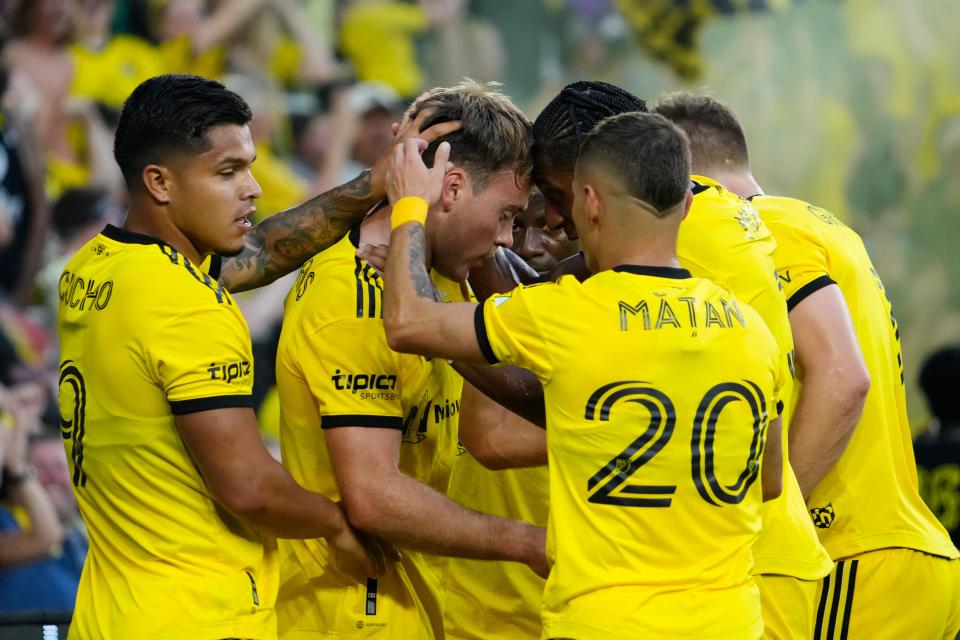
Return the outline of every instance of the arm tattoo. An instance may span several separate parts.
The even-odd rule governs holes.
[[[263,286],[301,267],[306,260],[334,244],[377,203],[371,194],[371,173],[368,169],[351,181],[313,198],[304,203],[265,219],[245,235],[245,249],[238,255],[224,259],[219,280],[231,293]]]
[[[437,302],[441,302],[439,294],[426,269],[424,227],[420,225],[411,225],[409,232],[409,259],[408,266],[413,286],[418,297],[429,299]]]

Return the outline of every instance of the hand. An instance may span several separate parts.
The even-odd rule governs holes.
[[[404,115],[402,122],[393,124],[394,141],[392,145],[377,161],[371,169],[371,191],[374,196],[385,193],[386,176],[396,147],[400,147],[409,139],[416,137],[430,143],[461,128],[460,121],[450,121],[435,124],[425,130],[420,130],[424,123],[432,117],[433,113],[430,109],[423,109],[415,118],[411,118],[411,114],[418,103],[429,94],[425,92],[415,100]]]
[[[388,199],[391,204],[404,197],[420,197],[432,205],[438,201],[442,192],[443,180],[446,173],[450,149],[449,143],[443,141],[438,147],[435,155],[433,167],[427,168],[420,154],[428,147],[427,141],[417,138],[412,138],[394,147],[393,160],[388,168],[386,190]]]
[[[368,577],[377,577],[386,572],[388,564],[402,559],[400,553],[393,544],[356,530],[349,524],[345,513],[343,514],[344,527],[337,535],[328,538],[329,544],[336,550],[364,568]]]
[[[356,256],[364,260],[374,268],[378,273],[383,274],[386,266],[387,254],[389,246],[385,244],[371,245],[367,244],[360,247],[356,252]]]

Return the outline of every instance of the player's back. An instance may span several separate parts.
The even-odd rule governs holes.
[[[859,236],[827,211],[795,199],[759,195],[751,199],[778,240],[777,265],[790,309],[820,287],[836,283],[845,297],[871,381],[863,412],[844,454],[813,491],[807,501],[824,545],[835,559],[884,547],[905,547],[947,557],[957,557],[957,552],[943,529],[920,498],[907,414],[898,327],[881,281]]]
[[[544,633],[549,637],[630,638],[643,637],[757,638],[762,630],[759,596],[751,577],[751,545],[760,531],[760,463],[768,422],[776,416],[775,402],[788,374],[775,341],[757,313],[720,288],[681,269],[624,266],[595,275],[582,284],[567,276],[558,284],[522,288],[508,296],[496,296],[485,306],[485,329],[493,354],[504,354],[509,362],[531,367],[545,384],[551,504],[547,554],[555,561],[544,594]],[[527,358],[505,355],[526,351]]]
[[[793,339],[786,306],[777,277],[775,259],[776,242],[773,235],[752,205],[710,178],[694,176],[694,198],[689,214],[681,225],[678,240],[678,256],[682,265],[689,269],[693,275],[707,278],[730,291],[757,311],[771,331],[792,374],[793,364]],[[788,439],[790,410],[784,416],[783,492],[779,498],[762,505],[764,528],[754,548],[755,574],[787,575],[805,580],[818,580],[828,573],[832,565],[829,556],[820,544],[810,521],[796,477],[787,459],[789,454]],[[783,397],[790,398],[792,375]]]
[[[80,510],[89,530],[90,547],[80,584],[71,638],[162,638],[275,637],[274,601],[277,588],[276,547],[218,506],[181,441],[174,423],[174,414],[221,407],[251,406],[252,365],[246,324],[229,294],[171,247],[149,237],[110,227],[81,248],[65,268],[60,280],[59,336],[61,349],[60,388],[61,426]]]

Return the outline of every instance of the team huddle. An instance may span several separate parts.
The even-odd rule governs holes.
[[[960,631],[960,553],[919,496],[906,410],[898,327],[877,272],[857,234],[827,211],[799,200],[766,195],[751,173],[745,137],[733,111],[711,97],[686,93],[664,96],[653,105],[601,81],[568,84],[532,122],[494,87],[471,82],[427,92],[410,106],[386,155],[349,183],[254,225],[249,221],[259,195],[247,103],[215,81],[172,74],[146,80],[125,101],[114,150],[131,198],[123,228],[109,226],[77,253],[64,270],[59,321],[61,430],[90,544],[69,636],[74,639],[129,638],[176,640],[350,638],[441,639],[954,639]],[[232,295],[300,270],[286,298],[277,362],[282,464],[271,457],[260,438],[251,398],[254,365],[248,329]]]

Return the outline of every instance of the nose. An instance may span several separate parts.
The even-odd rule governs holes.
[[[244,199],[252,198],[253,199],[259,198],[264,194],[258,182],[251,172],[248,172],[249,178],[248,182],[245,186],[246,190],[244,195]]]
[[[523,229],[519,229],[514,235],[514,251],[520,256],[526,259],[529,259],[543,254],[542,232],[539,228],[530,227]]]
[[[512,219],[501,223],[499,227],[496,243],[499,246],[510,248],[513,244],[513,222]]]

